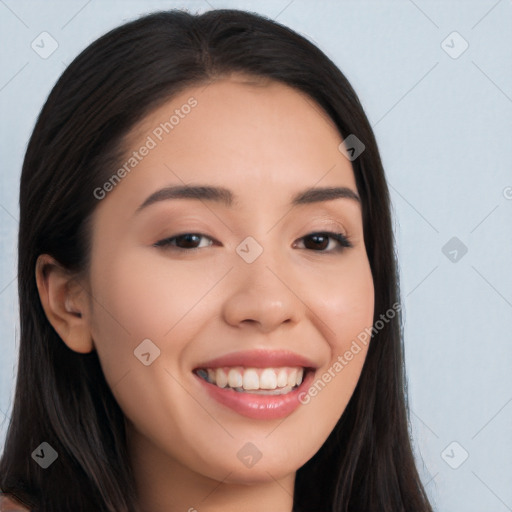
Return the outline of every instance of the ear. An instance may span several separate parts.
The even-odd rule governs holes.
[[[79,353],[87,353],[93,350],[94,346],[88,322],[89,316],[89,305],[87,291],[74,274],[64,268],[53,258],[45,253],[38,257],[35,270],[37,287],[43,308],[48,319],[55,330],[70,349]]]

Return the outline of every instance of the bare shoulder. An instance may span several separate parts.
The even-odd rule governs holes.
[[[24,506],[19,502],[15,500],[16,499],[5,494],[0,494],[0,512],[30,512],[30,510]]]

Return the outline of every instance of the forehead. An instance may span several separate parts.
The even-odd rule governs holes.
[[[351,164],[338,149],[342,139],[332,120],[309,96],[279,82],[257,80],[237,75],[210,83],[189,87],[151,113],[133,129],[128,139],[129,150],[125,159],[135,159],[122,181],[109,195],[136,201],[163,186],[191,184],[208,184],[226,187],[234,191],[237,198],[256,201],[260,204],[278,201],[285,203],[298,191],[310,187],[346,186],[357,192]]]

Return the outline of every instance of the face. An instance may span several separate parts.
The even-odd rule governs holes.
[[[92,298],[88,317],[90,332],[109,386],[124,413],[132,457],[151,459],[154,465],[235,483],[266,481],[292,474],[318,451],[341,416],[358,381],[368,347],[360,344],[356,353],[353,342],[373,321],[374,289],[363,238],[362,213],[351,163],[338,149],[342,139],[327,115],[308,97],[280,83],[250,82],[238,74],[211,84],[189,88],[147,117],[132,133],[124,173],[113,169],[119,179],[104,187],[93,220],[91,263],[88,284]],[[228,189],[222,193],[184,197],[159,190],[184,185]],[[311,188],[338,188],[338,195],[299,195]]]

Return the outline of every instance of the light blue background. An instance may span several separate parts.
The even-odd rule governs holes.
[[[316,44],[340,67],[357,91],[374,128],[392,193],[404,304],[406,356],[413,437],[421,475],[437,512],[512,511],[512,309],[512,93],[512,0],[450,1],[405,0],[389,1],[178,1],[4,1],[0,2],[1,67],[0,72],[1,135],[0,248],[0,441],[2,447],[12,403],[19,335],[16,278],[16,260],[19,176],[24,152],[37,115],[57,77],[81,50],[108,30],[149,11],[181,6],[198,12],[220,7],[248,9],[267,15],[305,35]],[[42,31],[48,31],[60,46],[48,59],[42,59],[30,46]],[[469,249],[455,264],[441,250],[454,235]],[[455,30],[470,46],[457,58],[451,58],[442,47],[453,53],[463,48],[457,35],[445,38]],[[460,461],[465,449],[470,456],[459,468],[451,468]]]

